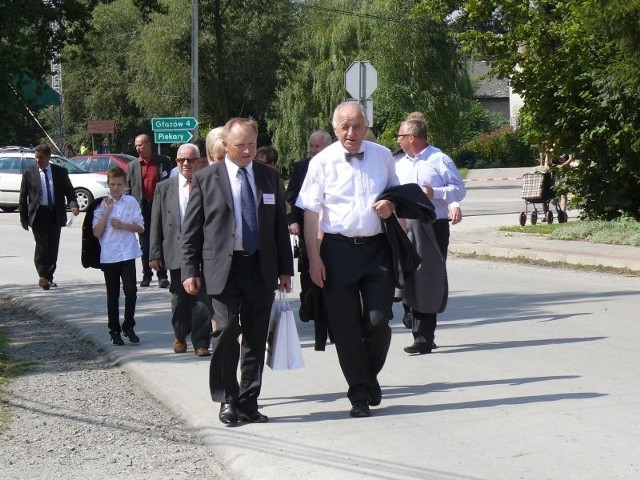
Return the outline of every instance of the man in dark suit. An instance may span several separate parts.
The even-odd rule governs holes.
[[[318,153],[332,143],[332,139],[329,133],[321,130],[313,132],[309,137],[308,141],[309,157],[303,160],[293,163],[290,179],[287,188],[285,196],[286,200],[290,207],[290,211],[287,216],[288,220],[290,234],[298,236],[299,251],[298,264],[298,270],[300,273],[300,301],[302,306],[308,291],[313,287],[309,274],[309,264],[305,246],[303,233],[304,225],[304,210],[294,205],[297,199],[302,185],[306,176],[310,160]],[[302,313],[300,313],[301,320],[308,321]]]
[[[137,199],[140,205],[144,221],[144,232],[139,235],[140,246],[142,251],[143,280],[139,283],[141,287],[149,287],[153,273],[149,263],[150,226],[152,207],[156,186],[159,182],[168,179],[173,166],[169,158],[163,155],[153,154],[150,137],[144,133],[135,138],[135,148],[140,157],[129,164],[127,178],[129,193]],[[168,288],[170,284],[166,269],[162,268],[157,273],[159,288]]]
[[[240,421],[265,422],[269,419],[258,410],[258,397],[260,393],[270,312],[276,289],[290,291],[293,262],[286,217],[283,183],[276,169],[254,161],[258,134],[257,124],[252,120],[244,118],[233,118],[225,126],[223,134],[226,158],[193,175],[193,187],[182,229],[182,270],[183,286],[188,293],[195,295],[201,286],[201,267],[208,293],[211,297],[217,327],[213,333],[209,383],[212,400],[221,403],[219,418],[224,424],[234,424]],[[238,361],[241,368],[241,380],[237,380]],[[242,333],[242,344],[237,343]]]
[[[175,336],[173,344],[174,353],[185,353],[187,349],[186,337],[190,334],[194,352],[199,357],[210,356],[209,350],[211,327],[211,310],[209,298],[203,288],[195,297],[186,293],[182,285],[181,272],[181,255],[180,246],[182,223],[190,196],[193,173],[208,164],[206,156],[201,158],[199,148],[194,144],[188,143],[180,146],[177,153],[178,174],[166,181],[159,183],[156,189],[152,208],[149,258],[151,268],[156,271],[165,268],[170,272],[172,300],[172,324]]]
[[[50,163],[51,151],[49,147],[44,145],[38,145],[34,150],[36,161],[36,165],[23,173],[19,198],[19,208],[21,225],[26,231],[31,226],[36,245],[34,257],[35,266],[39,276],[39,286],[44,290],[58,286],[52,281],[56,268],[61,230],[67,221],[66,209],[68,204],[73,215],[78,216],[79,210],[73,187],[66,169]]]

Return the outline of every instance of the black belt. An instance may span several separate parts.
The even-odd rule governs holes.
[[[376,235],[371,236],[359,237],[351,237],[345,236],[341,234],[325,233],[324,238],[332,239],[337,240],[354,245],[362,245],[380,241],[385,238],[385,234],[381,233]]]
[[[233,256],[236,257],[249,257],[256,254],[257,252],[257,251],[252,254],[250,254],[247,252],[243,250],[234,250],[233,252]]]

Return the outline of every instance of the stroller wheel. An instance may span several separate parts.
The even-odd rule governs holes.
[[[567,213],[563,211],[559,210],[561,211],[558,211],[558,221],[559,223],[563,223],[567,222],[568,218]]]
[[[526,212],[521,212],[519,218],[519,222],[520,226],[525,226],[526,222],[526,218],[527,218]]]
[[[547,211],[549,212],[546,212],[545,217],[548,224],[552,224],[553,222],[554,217],[552,212],[551,211]]]
[[[538,215],[537,211],[533,211],[531,214],[531,223],[532,225],[536,225],[537,223]]]

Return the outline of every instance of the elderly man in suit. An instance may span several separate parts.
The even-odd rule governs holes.
[[[169,178],[172,167],[170,159],[166,156],[154,154],[152,150],[151,141],[148,135],[142,134],[135,138],[135,147],[139,157],[130,163],[128,169],[127,181],[130,195],[134,196],[139,201],[144,221],[144,232],[139,235],[140,245],[142,252],[142,260],[143,276],[140,287],[149,287],[152,276],[152,270],[149,265],[150,225],[153,200],[157,184]],[[166,288],[170,286],[166,269],[162,268],[157,273],[159,288]]]
[[[175,336],[173,345],[174,353],[185,353],[187,349],[186,337],[190,334],[194,352],[199,357],[209,356],[211,325],[210,321],[211,313],[210,301],[202,288],[195,297],[186,293],[182,285],[181,272],[181,254],[180,250],[181,230],[185,211],[190,197],[193,173],[208,164],[206,156],[202,157],[196,144],[188,143],[180,146],[177,152],[178,175],[157,185],[152,208],[149,261],[151,268],[156,271],[165,268],[170,272],[172,300],[172,324]]]
[[[293,272],[293,259],[287,225],[283,183],[276,169],[254,161],[256,150],[258,131],[255,121],[244,118],[233,118],[225,125],[223,135],[226,154],[225,159],[193,175],[193,189],[183,223],[182,260],[183,286],[188,293],[195,295],[201,286],[201,272],[206,282],[207,293],[211,296],[217,326],[212,336],[212,354],[209,383],[212,400],[221,403],[219,418],[224,424],[234,424],[239,421],[254,422],[265,422],[269,419],[258,410],[258,398],[260,393],[270,312],[276,289],[290,291]],[[237,377],[238,361],[241,369],[239,383]],[[240,346],[237,338],[241,333],[242,341]]]
[[[69,206],[73,215],[78,216],[79,210],[73,187],[66,169],[50,163],[51,151],[49,147],[44,145],[35,146],[36,165],[23,173],[19,198],[19,205],[20,221],[23,229],[28,230],[30,225],[36,243],[35,248],[34,261],[39,277],[39,286],[46,291],[51,287],[58,287],[52,280],[56,269],[61,229],[67,222],[66,207]]]

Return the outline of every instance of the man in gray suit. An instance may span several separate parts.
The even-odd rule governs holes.
[[[216,324],[212,337],[212,354],[209,383],[212,400],[221,403],[219,418],[224,424],[234,424],[239,421],[254,422],[265,422],[269,419],[258,411],[258,397],[260,393],[270,312],[276,289],[290,291],[293,272],[293,259],[287,224],[283,183],[276,169],[253,161],[256,153],[258,130],[255,121],[244,118],[233,118],[225,125],[223,134],[226,158],[193,175],[193,189],[186,212],[182,230],[182,271],[183,285],[187,293],[195,295],[201,287],[201,272],[205,278],[207,293],[211,296]],[[238,361],[241,368],[241,380],[237,380]],[[237,343],[242,333],[242,344]]]
[[[52,280],[56,269],[61,229],[67,222],[66,208],[68,204],[73,215],[77,216],[79,212],[75,194],[67,170],[63,167],[50,163],[51,151],[49,147],[44,145],[37,145],[34,150],[36,161],[36,165],[23,173],[19,198],[19,210],[21,226],[27,231],[30,225],[36,243],[35,247],[34,262],[39,276],[39,286],[46,291],[51,287],[58,287]]]
[[[163,268],[169,270],[171,282],[169,289],[172,294],[172,324],[175,336],[173,345],[174,353],[185,353],[187,349],[186,337],[190,334],[194,352],[199,357],[210,356],[209,350],[211,327],[211,311],[210,302],[203,288],[195,297],[186,293],[182,285],[181,274],[181,254],[180,250],[181,228],[184,215],[190,196],[193,173],[208,164],[207,157],[201,159],[198,147],[190,142],[180,146],[177,152],[178,175],[157,185],[152,206],[150,239],[149,264],[152,269],[158,272]]]

